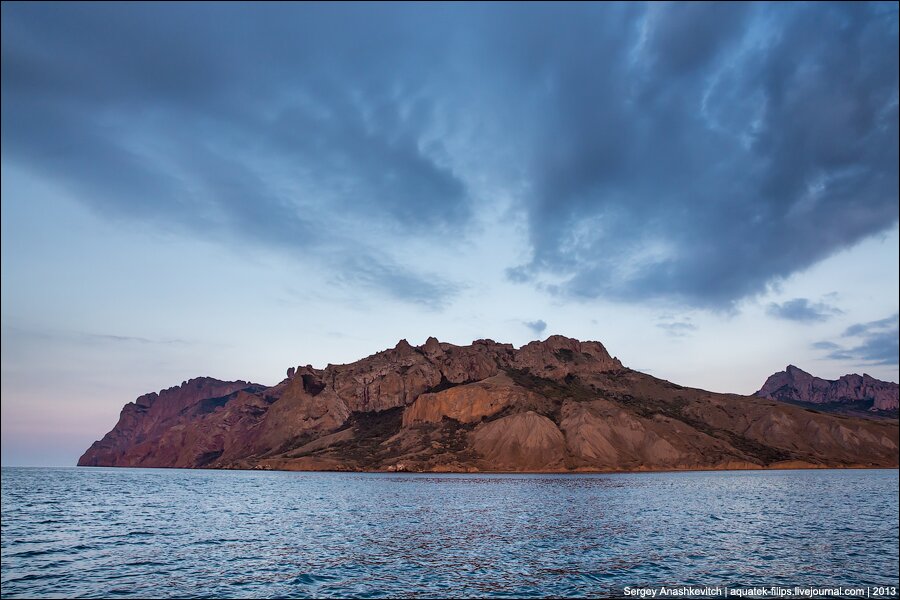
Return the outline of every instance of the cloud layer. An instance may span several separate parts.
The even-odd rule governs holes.
[[[837,360],[847,360],[863,365],[897,365],[900,360],[900,349],[898,349],[898,340],[900,340],[900,321],[897,313],[892,316],[871,322],[854,324],[846,329],[842,335],[842,342],[822,341],[813,345],[816,349],[826,351],[826,358]]]
[[[898,71],[897,4],[783,5],[722,3],[713,5],[471,5],[100,5],[4,4],[2,26],[2,157],[52,181],[78,200],[108,218],[139,220],[167,230],[271,249],[300,260],[320,262],[349,284],[383,289],[389,295],[438,309],[461,287],[437,265],[427,274],[405,252],[404,239],[463,240],[472,233],[474,220],[498,201],[492,191],[501,190],[527,228],[528,260],[507,266],[511,277],[567,297],[666,302],[721,309],[898,222]],[[775,314],[813,314],[817,307],[781,307]]]
[[[522,323],[534,333],[534,334],[539,336],[543,334],[547,327],[546,321],[540,319],[532,321],[526,321]]]
[[[824,302],[813,302],[806,298],[796,298],[780,303],[770,303],[767,308],[767,314],[780,319],[802,322],[824,322],[834,316],[843,313],[840,309]]]

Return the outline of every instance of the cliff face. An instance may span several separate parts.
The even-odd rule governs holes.
[[[290,367],[287,379],[270,388],[247,383],[199,379],[127,404],[116,427],[82,456],[78,465],[168,467],[460,471],[492,470],[533,471],[759,468],[778,466],[898,466],[898,425],[896,420],[869,420],[826,414],[783,403],[685,388],[627,369],[600,344],[556,336],[518,348],[484,339],[461,347],[430,339],[417,348],[403,340],[395,347],[348,365]]]
[[[137,466],[149,461],[154,462],[152,455],[158,439],[174,428],[184,428],[202,419],[203,415],[233,399],[236,393],[243,389],[253,393],[265,388],[244,381],[226,382],[201,376],[157,393],[146,394],[123,406],[117,425],[100,440],[94,443],[83,455],[78,464],[88,466]],[[193,455],[194,451],[203,448],[182,448],[187,460],[196,464],[202,462],[202,457]],[[168,462],[167,457],[158,462]]]
[[[792,402],[826,406],[835,412],[846,412],[854,410],[869,410],[874,412],[897,413],[900,395],[900,386],[895,383],[877,380],[865,374],[861,376],[856,374],[845,375],[836,380],[826,380],[812,375],[790,364],[784,371],[771,375],[755,395],[785,402]]]

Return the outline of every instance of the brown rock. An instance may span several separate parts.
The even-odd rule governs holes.
[[[683,422],[664,418],[643,418],[609,401],[597,400],[589,403],[566,402],[563,406],[561,428],[565,432],[567,447],[571,455],[577,459],[576,464],[585,465],[605,470],[636,470],[649,465],[668,469],[710,467],[719,464],[721,458],[734,450],[721,440],[710,436]],[[746,457],[738,457],[746,464],[754,462]]]
[[[772,400],[693,390],[626,369],[601,344],[554,336],[518,349],[486,339],[464,347],[429,339],[418,349],[403,340],[397,346],[350,364],[316,369],[309,365],[288,369],[288,378],[271,387],[201,378],[158,393],[147,394],[126,405],[116,427],[82,456],[81,465],[289,469],[368,470],[403,469],[418,471],[723,469],[728,468],[781,468],[787,465],[897,467],[898,420],[831,415]],[[839,379],[841,388],[865,395],[882,384],[864,375]],[[816,398],[822,383],[801,378],[808,398]]]
[[[429,337],[421,348],[426,355],[430,357],[434,357],[438,356],[444,352],[441,346],[439,341],[434,337]]]
[[[422,394],[405,411],[403,417],[403,426],[409,426],[425,423],[440,423],[444,417],[463,423],[473,423],[498,413],[506,407],[517,403],[521,403],[534,394],[518,386],[506,374],[500,374],[478,382],[457,386],[440,392]]]
[[[227,402],[228,397],[241,390],[262,388],[260,386],[243,381],[226,382],[206,377],[200,377],[185,382],[181,385],[141,396],[133,403],[126,404],[115,427],[102,439],[94,443],[79,460],[78,465],[101,466],[141,466],[141,457],[147,455],[148,449],[140,450],[141,444],[162,435],[174,426],[192,420],[187,414],[193,415],[204,412],[209,406]],[[159,463],[171,462],[169,457],[161,457]]]
[[[507,416],[478,427],[472,435],[472,447],[483,456],[482,469],[495,470],[532,471],[555,470],[564,468],[565,442],[563,435],[553,422],[544,416],[529,412]]]
[[[787,402],[796,402],[812,404],[838,404],[871,403],[874,411],[897,412],[900,399],[900,386],[895,383],[878,380],[866,374],[862,375],[853,374],[845,375],[836,380],[828,380],[816,377],[792,365],[788,365],[784,371],[776,373],[769,377],[762,388],[754,395]]]
[[[571,374],[594,373],[621,369],[622,365],[618,359],[611,357],[603,345],[598,342],[582,342],[555,334],[543,342],[532,342],[523,347],[516,353],[513,365],[518,368],[526,369],[537,375],[554,379],[561,379]]]

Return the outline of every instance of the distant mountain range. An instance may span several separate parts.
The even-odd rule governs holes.
[[[792,365],[788,365],[784,371],[778,372],[769,377],[763,386],[755,395],[760,397],[812,407],[822,411],[856,415],[886,416],[898,418],[898,399],[900,386],[896,383],[881,381],[866,374],[862,375],[854,374],[845,375],[836,380],[828,380],[816,377]]]
[[[78,465],[107,466],[316,470],[446,471],[608,471],[824,467],[898,467],[898,420],[849,417],[793,405],[794,388],[799,401],[830,407],[832,398],[858,398],[885,414],[897,406],[896,383],[892,401],[877,381],[863,376],[860,386],[848,379],[842,390],[861,390],[855,395],[829,395],[815,377],[809,382],[794,368],[770,378],[757,397],[715,393],[681,386],[626,368],[599,343],[554,336],[519,348],[485,339],[461,347],[430,338],[419,347],[402,340],[395,347],[347,365],[328,365],[324,370],[305,366],[287,369],[287,378],[271,388],[247,382],[197,378],[126,404],[115,427],[82,455]]]

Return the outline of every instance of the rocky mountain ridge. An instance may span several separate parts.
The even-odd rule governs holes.
[[[787,402],[811,405],[834,412],[857,412],[865,410],[896,417],[900,398],[900,386],[896,383],[878,380],[868,375],[848,374],[836,380],[828,380],[814,376],[793,365],[788,365],[785,370],[771,375],[755,395],[761,397]]]
[[[897,420],[870,420],[831,415],[775,401],[687,388],[626,368],[599,343],[554,336],[519,348],[485,339],[461,347],[430,338],[419,347],[402,340],[394,347],[353,363],[316,369],[309,365],[289,368],[285,379],[271,388],[242,381],[225,382],[202,377],[126,405],[115,428],[85,452],[78,465],[207,468],[246,468],[316,470],[503,471],[591,471],[754,468],[805,466],[897,467],[898,427]]]

